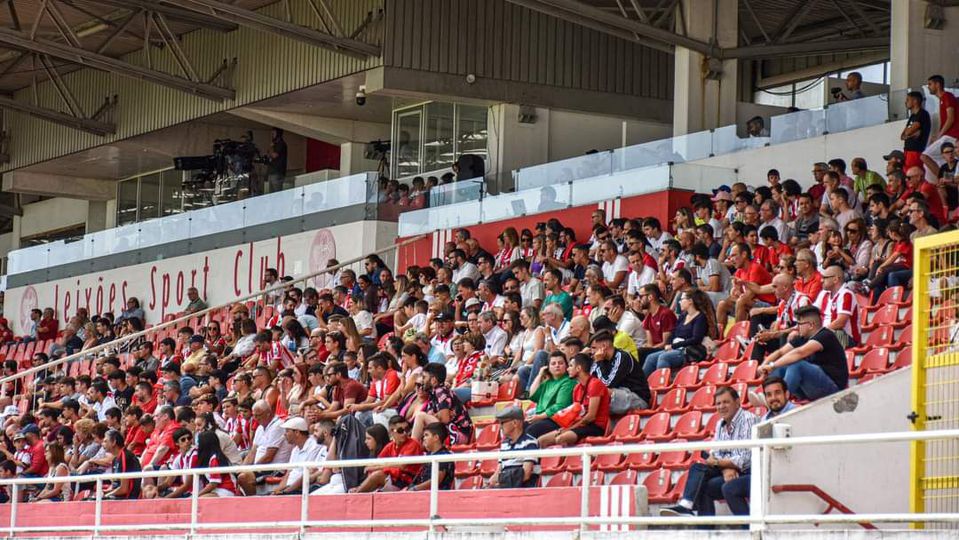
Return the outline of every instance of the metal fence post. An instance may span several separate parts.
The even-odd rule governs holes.
[[[581,501],[580,517],[584,520],[580,522],[580,531],[584,532],[588,529],[585,520],[589,515],[589,481],[591,474],[591,456],[584,451],[581,458],[582,464],[582,478]]]
[[[759,532],[766,530],[766,511],[768,499],[770,495],[768,477],[770,473],[768,462],[768,447],[759,446],[751,448],[751,465],[750,492],[757,494],[750,497],[750,518],[758,521],[750,524],[750,531]],[[754,426],[752,435],[755,439],[757,431]]]
[[[101,478],[97,478],[96,482],[95,505],[95,517],[93,533],[93,537],[98,537],[102,519],[103,488],[103,481]]]
[[[190,535],[194,535],[196,533],[198,521],[198,503],[200,486],[199,481],[199,474],[195,472],[192,475],[191,503],[190,520]]]
[[[19,488],[19,484],[13,484],[12,487],[10,519],[9,530],[9,536],[13,537],[15,535],[17,511],[18,511]]]
[[[430,462],[431,472],[430,478],[429,517],[429,532],[432,534],[435,530],[434,522],[437,517],[438,511],[439,473],[439,462],[434,459],[434,460]]]
[[[302,472],[301,482],[300,519],[300,531],[301,537],[306,531],[306,523],[308,519],[310,484],[309,467],[304,465]]]

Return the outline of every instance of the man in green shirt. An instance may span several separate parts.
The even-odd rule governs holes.
[[[564,319],[568,321],[572,318],[573,310],[573,303],[572,296],[561,288],[562,280],[562,274],[557,268],[547,269],[543,277],[545,287],[548,294],[544,299],[543,306],[549,305],[551,303],[555,303],[559,305],[563,311]]]
[[[885,180],[877,173],[868,169],[865,159],[860,157],[855,157],[851,163],[851,168],[854,178],[854,189],[859,196],[860,200],[866,200],[866,188],[873,184],[879,184],[885,190]]]

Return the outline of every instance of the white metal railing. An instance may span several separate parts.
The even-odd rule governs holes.
[[[959,523],[959,513],[895,513],[770,515],[765,510],[765,501],[771,491],[767,476],[769,451],[810,446],[908,442],[958,438],[959,430],[815,436],[727,441],[709,441],[543,449],[531,451],[481,452],[390,458],[377,458],[289,464],[236,466],[201,469],[108,474],[89,476],[58,477],[55,483],[96,482],[94,521],[92,525],[40,526],[17,524],[17,513],[22,503],[17,502],[22,486],[52,483],[50,478],[0,480],[0,486],[9,488],[11,496],[9,524],[6,528],[7,534],[90,531],[95,536],[103,532],[124,531],[183,530],[193,534],[203,530],[278,529],[297,529],[302,533],[311,528],[384,528],[423,527],[433,532],[438,527],[460,526],[555,525],[577,526],[584,531],[591,525],[749,525],[752,531],[761,531],[775,524],[941,523]],[[308,485],[311,470],[390,465],[426,464],[430,466],[432,479],[438,476],[440,463],[514,458],[579,456],[582,460],[582,483],[579,515],[555,517],[543,516],[444,518],[438,514],[440,491],[436,482],[430,483],[428,516],[422,518],[381,520],[371,519],[343,519],[309,520],[311,497],[307,488],[299,495],[300,519],[295,521],[254,521],[203,523],[199,521],[199,477],[206,474],[275,471],[302,469],[304,484]],[[640,516],[599,517],[590,515],[590,480],[593,458],[600,455],[654,452],[713,450],[718,449],[750,449],[752,453],[750,516],[670,517]],[[179,476],[192,475],[190,522],[181,525],[166,523],[148,523],[113,525],[102,524],[104,481]]]

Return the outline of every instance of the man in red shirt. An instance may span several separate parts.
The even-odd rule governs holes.
[[[725,329],[729,312],[733,310],[737,321],[748,320],[749,310],[753,307],[769,307],[776,303],[775,294],[767,293],[754,294],[746,284],[751,283],[761,286],[771,283],[772,279],[770,274],[761,263],[753,259],[751,249],[747,243],[736,243],[731,251],[730,258],[734,264],[736,269],[733,279],[733,287],[729,297],[719,302],[716,309],[718,322],[721,332]]]
[[[939,192],[938,188],[924,179],[924,173],[921,167],[912,167],[907,172],[907,188],[901,198],[906,201],[908,207],[908,199],[911,194],[915,192],[921,193],[925,197],[930,213],[937,219],[939,228],[943,226],[947,223],[945,211],[946,210]]]
[[[147,441],[141,460],[144,471],[156,470],[169,461],[177,448],[173,438],[173,432],[182,426],[175,419],[174,407],[165,405],[159,408],[154,418],[155,428]]]
[[[942,143],[948,142],[956,144],[959,139],[959,102],[953,94],[946,91],[944,78],[940,75],[932,75],[927,82],[929,91],[939,99],[939,131],[934,131],[930,137],[930,141],[921,157],[931,178],[935,178],[931,172],[938,169],[932,165],[942,165],[945,161],[941,151]]]
[[[391,491],[400,490],[409,487],[423,466],[422,464],[410,464],[402,466],[368,466],[365,471],[367,475],[366,479],[357,487],[350,489],[350,493],[365,493],[378,490]],[[396,415],[390,419],[389,424],[390,436],[392,441],[383,448],[378,457],[386,458],[423,455],[423,449],[419,442],[410,437],[410,425],[404,416]]]
[[[641,309],[645,316],[642,323],[642,327],[645,332],[645,346],[638,349],[638,356],[637,361],[642,365],[648,355],[655,351],[660,350],[670,341],[670,336],[677,323],[677,318],[674,312],[664,305],[664,300],[662,292],[656,284],[647,284],[642,288],[639,296]]]
[[[368,392],[365,386],[357,381],[349,378],[347,365],[342,362],[335,362],[326,366],[325,374],[329,383],[333,390],[330,407],[319,415],[319,419],[328,419],[334,421],[340,417],[351,412],[354,405],[363,403],[367,400]]]
[[[344,408],[350,412],[357,413],[358,418],[362,415],[372,417],[372,410],[384,402],[399,388],[401,381],[398,372],[390,367],[389,359],[383,353],[377,353],[368,358],[368,368],[371,378],[370,388],[366,399]]]
[[[49,467],[46,460],[44,442],[41,437],[39,428],[35,423],[30,423],[23,427],[19,433],[23,435],[26,439],[31,457],[31,462],[29,467],[23,471],[22,476],[27,477],[43,477],[48,473]]]
[[[46,308],[43,312],[42,318],[37,324],[37,339],[41,341],[56,338],[59,328],[59,323],[54,315],[54,310],[51,308]]]
[[[822,279],[822,275],[818,272],[816,256],[811,249],[802,249],[797,252],[795,264],[796,268],[796,279],[794,285],[795,289],[811,299],[816,299],[821,291],[823,286]]]

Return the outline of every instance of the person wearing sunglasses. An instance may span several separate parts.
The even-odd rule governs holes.
[[[423,466],[422,464],[409,464],[400,466],[368,466],[365,470],[367,476],[359,486],[350,489],[349,493],[366,493],[379,490],[388,491],[395,491],[408,488],[419,473]],[[419,456],[424,454],[423,449],[420,443],[410,436],[410,424],[405,417],[398,415],[392,417],[388,423],[391,442],[385,446],[378,456],[380,458],[388,458],[406,456]]]
[[[197,451],[194,445],[194,435],[187,428],[178,428],[173,435],[178,452],[171,461],[169,466],[170,470],[181,470],[186,471],[197,467]],[[193,484],[193,474],[184,474],[180,477],[167,476],[162,480],[157,488],[159,496],[165,498],[182,498],[191,495]]]

